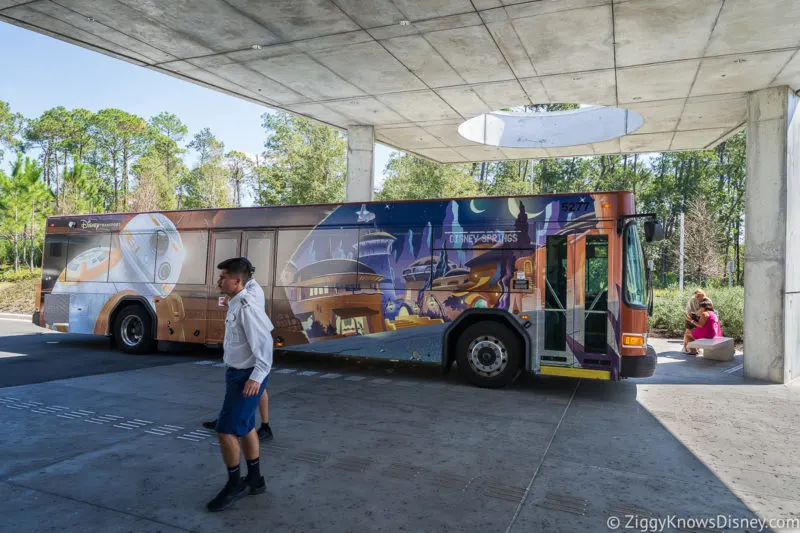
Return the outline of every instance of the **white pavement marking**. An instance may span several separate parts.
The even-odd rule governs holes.
[[[743,369],[743,364],[739,364],[739,365],[723,371],[723,373],[726,373],[731,374],[739,370]]]
[[[283,369],[276,371],[276,373],[281,374],[289,374],[294,373],[297,371],[295,369],[291,369],[287,368],[288,369]]]
[[[372,383],[379,384],[388,383],[392,381],[393,380],[382,378],[378,378],[370,381]]]
[[[325,374],[319,377],[322,379],[333,379],[337,378],[342,377],[342,374],[334,373],[328,373],[330,374]]]
[[[306,376],[312,376],[320,373],[316,371],[304,371],[302,372],[301,372],[297,375]]]
[[[64,413],[62,414],[57,414],[56,416],[63,418],[74,419],[72,420],[81,419],[88,415],[73,413]]]
[[[4,321],[21,322],[31,323],[31,320],[29,319],[12,318],[4,317],[0,316],[0,320]]]
[[[347,381],[361,381],[367,378],[364,376],[351,376],[344,379]]]

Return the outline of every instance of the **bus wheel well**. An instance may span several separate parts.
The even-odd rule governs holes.
[[[492,322],[500,324],[510,329],[518,339],[524,351],[524,369],[528,369],[527,357],[530,340],[527,335],[523,334],[520,324],[515,323],[504,311],[486,312],[490,310],[474,310],[474,312],[464,312],[445,332],[442,344],[442,368],[444,372],[448,371],[451,367],[452,363],[456,361],[456,349],[459,337],[465,331],[474,324],[481,322]]]
[[[152,335],[155,339],[156,334],[157,322],[156,317],[151,308],[143,297],[126,297],[118,303],[109,316],[108,329],[109,336],[113,339],[114,335],[113,325],[114,325],[119,314],[123,309],[134,306],[138,306],[144,309],[149,314],[152,321]]]

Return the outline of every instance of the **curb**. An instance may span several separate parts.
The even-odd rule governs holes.
[[[32,320],[32,314],[24,314],[4,312],[0,311],[0,319],[16,319],[20,320],[24,319],[29,321]]]

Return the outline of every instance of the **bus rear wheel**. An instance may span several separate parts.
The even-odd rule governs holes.
[[[466,380],[477,386],[487,388],[499,388],[504,387],[512,383],[519,373],[522,360],[522,344],[519,339],[510,328],[496,322],[482,321],[469,326],[459,337],[456,347],[457,352],[456,357],[459,371]]]
[[[155,347],[155,340],[152,335],[152,320],[148,312],[139,305],[129,305],[121,310],[115,319],[113,336],[116,344],[122,352],[137,354],[151,353]]]

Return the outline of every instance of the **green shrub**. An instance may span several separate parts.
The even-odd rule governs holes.
[[[12,268],[10,269],[0,271],[0,281],[14,282],[19,281],[37,279],[35,280],[41,279],[41,269],[39,268],[34,269],[31,273],[27,268],[21,268],[19,272],[15,272]]]
[[[685,311],[688,301],[694,290],[695,286],[686,286],[682,297],[676,288],[654,289],[654,310],[653,315],[650,319],[650,327],[655,330],[659,330],[670,336],[683,337],[685,322]],[[719,318],[724,336],[733,338],[740,342],[743,338],[744,314],[744,288],[740,286],[732,287],[704,288],[705,293],[713,302]]]

